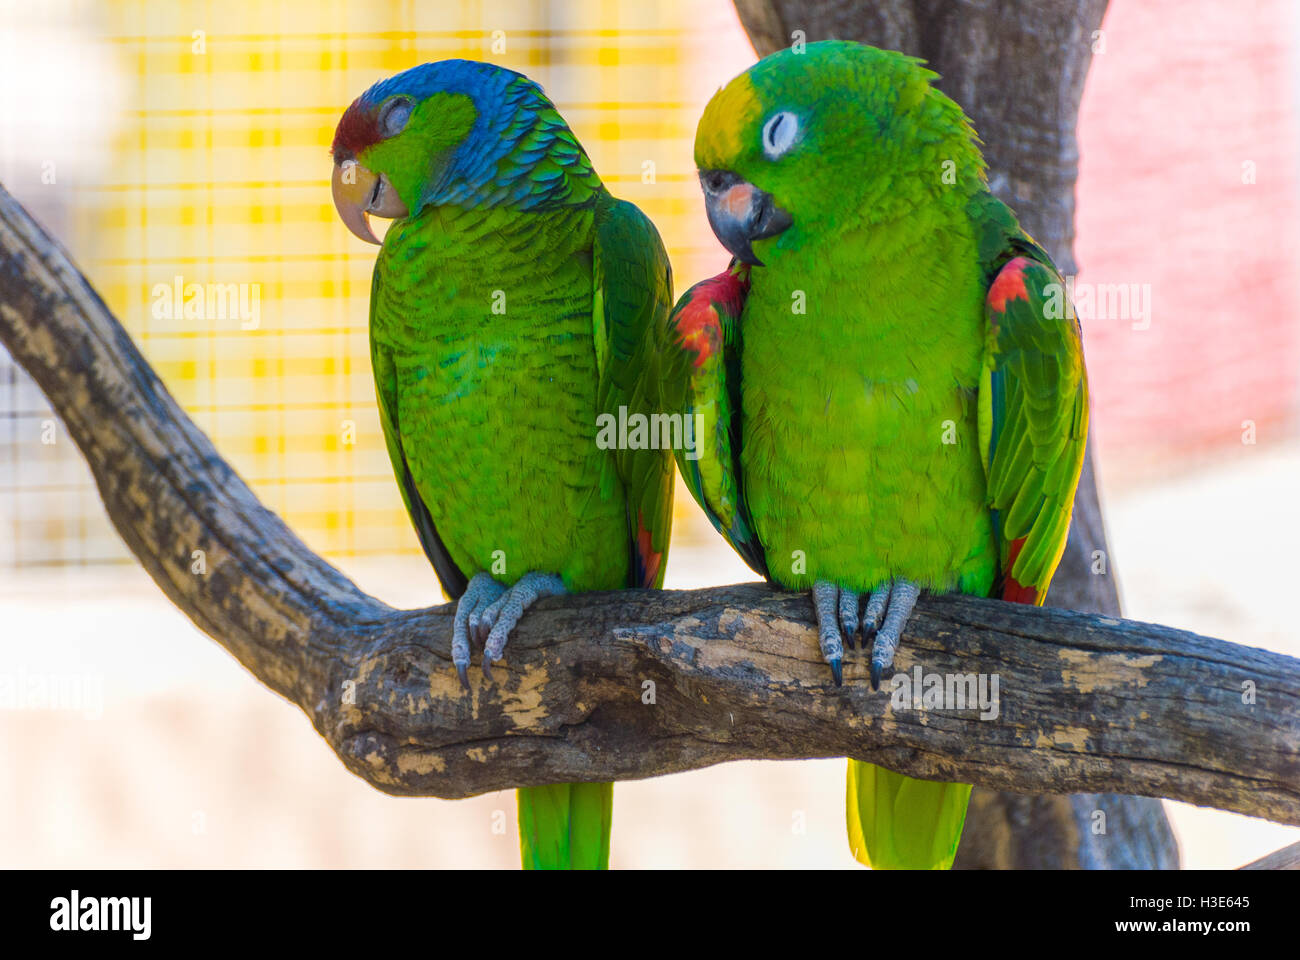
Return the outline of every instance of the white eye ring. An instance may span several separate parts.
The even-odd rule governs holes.
[[[382,110],[380,120],[381,133],[384,138],[395,136],[403,130],[408,121],[413,109],[413,103],[406,97],[398,97],[386,104]]]
[[[769,159],[775,160],[787,153],[795,143],[799,132],[799,120],[796,114],[787,111],[779,111],[767,120],[762,131],[762,144],[764,152]]]

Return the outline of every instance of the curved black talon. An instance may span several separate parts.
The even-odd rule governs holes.
[[[489,660],[485,656],[482,662],[482,670],[485,680],[489,684],[495,684],[495,679],[492,673]]]
[[[842,686],[842,662],[841,658],[834,658],[828,661],[830,666],[835,685],[838,687]]]
[[[870,667],[870,674],[871,684],[873,691],[878,691],[880,687],[880,682],[884,666],[880,661],[873,660]]]
[[[457,665],[457,671],[462,687],[466,692],[470,692],[471,688],[467,676],[467,665]]]

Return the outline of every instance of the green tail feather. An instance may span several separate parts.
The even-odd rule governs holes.
[[[608,869],[613,793],[613,783],[575,783],[522,788],[518,790],[518,819],[523,869]]]
[[[874,869],[951,869],[964,824],[972,785],[914,779],[871,764],[848,760],[847,815],[850,847],[856,859]]]

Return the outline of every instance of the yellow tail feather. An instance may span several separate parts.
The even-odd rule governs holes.
[[[952,865],[963,828],[972,785],[914,779],[871,764],[850,760],[848,766],[846,806],[850,850],[859,862],[874,869],[949,869]]]

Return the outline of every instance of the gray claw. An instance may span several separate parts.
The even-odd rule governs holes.
[[[813,599],[818,625],[820,651],[825,661],[830,665],[837,685],[842,684],[842,673],[843,643],[837,612],[840,591],[836,585],[828,581],[816,581],[813,587]]]
[[[851,650],[855,648],[855,637],[859,624],[858,608],[859,604],[859,594],[841,587],[839,597],[839,618],[845,646]]]
[[[889,600],[890,592],[890,584],[886,583],[870,593],[865,608],[862,625],[865,646],[865,641],[871,639],[876,633],[879,628]]]
[[[887,612],[873,644],[870,672],[873,690],[878,690],[881,677],[884,671],[892,665],[904,629],[919,596],[920,589],[913,583],[898,579],[892,585]]]
[[[467,672],[470,661],[470,636],[476,632],[474,626],[483,607],[494,601],[505,592],[505,588],[486,573],[477,573],[470,581],[457,604],[453,626],[453,636],[451,649],[452,659],[463,687],[468,692],[470,688]]]
[[[477,639],[485,644],[502,609],[508,603],[510,595],[510,589],[505,589],[492,603],[487,605],[471,618],[471,627]]]
[[[489,663],[500,661],[510,634],[526,610],[538,599],[545,596],[559,595],[567,592],[562,579],[557,575],[534,572],[528,572],[486,610],[479,621],[490,618],[491,626],[484,646],[483,665],[485,676],[491,681]]]

